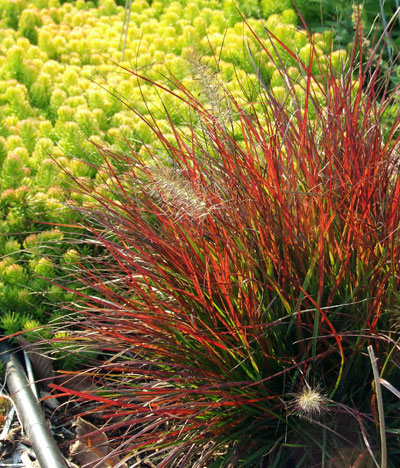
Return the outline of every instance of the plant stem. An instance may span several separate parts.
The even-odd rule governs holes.
[[[368,345],[368,351],[370,358],[373,371],[375,386],[375,390],[377,399],[379,420],[380,431],[381,445],[381,468],[387,468],[387,457],[386,436],[385,431],[384,412],[379,373],[377,365],[377,359],[376,359],[372,345]]]

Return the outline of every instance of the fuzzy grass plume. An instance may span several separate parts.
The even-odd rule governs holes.
[[[123,156],[98,148],[107,163],[108,191],[93,191],[78,180],[79,188],[93,200],[82,208],[96,242],[101,244],[105,253],[79,272],[80,281],[94,293],[79,293],[84,321],[75,324],[78,337],[98,350],[99,358],[87,372],[98,386],[98,391],[81,392],[65,387],[54,387],[77,398],[83,411],[100,413],[119,453],[126,453],[126,460],[141,453],[150,457],[157,467],[312,467],[368,464],[379,448],[379,429],[367,347],[373,344],[383,377],[399,388],[398,330],[400,243],[400,181],[398,173],[399,117],[390,117],[396,94],[378,80],[378,71],[363,61],[361,29],[357,28],[354,48],[341,72],[336,72],[332,62],[318,62],[318,45],[310,39],[309,61],[303,62],[281,42],[271,39],[298,63],[299,77],[295,83],[285,69],[286,95],[276,97],[267,86],[262,100],[242,107],[231,95],[230,104],[239,117],[240,136],[225,126],[178,81],[174,82],[194,118],[179,130],[171,121],[167,136],[154,119],[142,117],[160,141],[163,151],[148,146]],[[396,424],[400,415],[399,399],[387,392],[385,399],[389,467],[400,466]],[[119,176],[113,167],[123,162],[126,172]],[[173,93],[154,83],[160,92]]]

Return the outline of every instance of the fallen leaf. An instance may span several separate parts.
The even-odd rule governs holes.
[[[92,424],[78,417],[73,424],[78,439],[74,442],[70,449],[70,455],[73,461],[78,464],[81,468],[107,468],[114,467],[120,461],[119,458],[115,456],[106,458],[112,451],[107,437],[103,431]],[[127,464],[122,464],[120,468],[127,468]]]
[[[58,408],[59,408],[60,404],[56,397],[53,396],[49,393],[44,391],[40,391],[40,401],[44,403],[47,407],[54,411]]]
[[[35,376],[40,383],[44,388],[47,388],[49,384],[53,382],[54,377],[55,373],[54,372],[52,363],[52,359],[45,355],[43,351],[43,347],[41,347],[40,343],[33,343],[21,336],[18,337],[18,342],[27,353],[31,362],[32,366]]]
[[[15,449],[17,442],[20,437],[21,427],[18,425],[10,429],[4,439],[0,443],[0,460],[4,461],[4,460],[12,455]]]
[[[98,386],[93,383],[92,377],[84,374],[83,372],[74,374],[74,373],[69,374],[65,373],[61,375],[57,375],[55,378],[55,381],[58,385],[67,387],[73,390],[85,393],[86,392],[94,392],[98,390]]]
[[[15,444],[20,437],[21,437],[20,432],[21,434],[21,427],[18,422],[18,424],[15,424],[8,432],[6,436],[3,441],[3,442],[7,442],[11,444]]]

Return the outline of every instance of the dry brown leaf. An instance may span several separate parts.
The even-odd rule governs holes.
[[[93,392],[97,391],[98,387],[93,382],[92,377],[81,372],[81,373],[72,374],[74,373],[69,374],[65,373],[61,375],[57,375],[55,378],[57,385],[64,386],[68,388],[82,393]]]
[[[71,446],[70,453],[71,459],[82,468],[108,468],[113,467],[120,461],[118,457],[114,456],[102,461],[100,461],[110,454],[112,450],[109,444],[107,437],[103,431],[92,424],[78,417],[72,426],[76,429],[76,434],[79,439]],[[127,465],[123,464],[120,468],[127,468]]]
[[[92,376],[87,375],[83,372],[79,373],[70,373],[66,372],[59,375],[55,375],[54,382],[58,385],[77,392],[84,393],[94,393],[98,390],[98,386],[93,382]],[[92,416],[92,418],[101,418],[102,414],[102,411],[96,411]],[[64,406],[64,410],[68,410],[68,406]]]
[[[8,442],[8,443],[13,445],[20,439],[21,435],[21,426],[17,423],[13,425],[13,426],[8,432],[6,436],[3,440],[2,442]]]
[[[21,429],[19,425],[11,428],[4,439],[0,443],[0,460],[4,460],[10,456],[14,451],[16,445],[20,437]]]
[[[81,441],[77,441],[70,447],[70,456],[74,462],[78,464],[82,468],[92,468],[96,466],[98,468],[109,468],[115,465],[110,461],[98,463],[102,458],[101,454],[86,445]]]
[[[43,349],[39,343],[33,343],[21,336],[18,337],[18,342],[27,353],[31,362],[36,379],[37,379],[44,388],[48,388],[48,385],[52,383],[55,375],[53,368],[52,361],[49,357],[44,354]]]

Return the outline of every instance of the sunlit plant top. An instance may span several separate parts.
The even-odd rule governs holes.
[[[92,142],[125,153],[131,144],[139,150],[143,142],[155,148],[159,143],[140,118],[121,102],[121,98],[141,115],[152,113],[161,129],[169,127],[165,114],[165,105],[175,125],[184,126],[191,118],[187,108],[178,99],[160,95],[152,85],[134,77],[126,70],[135,70],[146,78],[162,82],[167,88],[172,86],[168,77],[172,74],[209,106],[214,106],[209,89],[223,81],[234,98],[255,103],[262,89],[256,71],[281,102],[289,98],[284,79],[271,60],[279,52],[285,66],[298,81],[299,91],[305,83],[295,62],[285,49],[271,41],[264,27],[298,53],[306,63],[311,53],[306,33],[298,28],[298,14],[282,2],[273,10],[267,1],[239,1],[243,14],[268,49],[271,57],[263,51],[243,24],[242,18],[231,1],[147,2],[143,0],[132,2],[127,35],[121,34],[126,12],[112,0],[101,0],[96,4],[80,0],[61,4],[58,0],[0,0],[0,162],[1,166],[0,223],[0,256],[0,305],[2,309],[1,325],[7,334],[44,323],[60,314],[59,305],[72,297],[44,279],[65,276],[65,267],[74,256],[88,253],[88,248],[76,244],[79,229],[64,227],[62,234],[52,223],[72,225],[78,221],[77,213],[72,214],[65,202],[83,204],[84,195],[70,192],[64,169],[75,177],[95,185],[104,182],[98,168],[102,162]],[[321,56],[330,52],[330,34],[318,34],[316,38]],[[333,63],[339,68],[344,57],[342,52],[333,52]],[[240,140],[242,132],[234,126],[232,130]],[[258,18],[265,15],[264,25]]]

